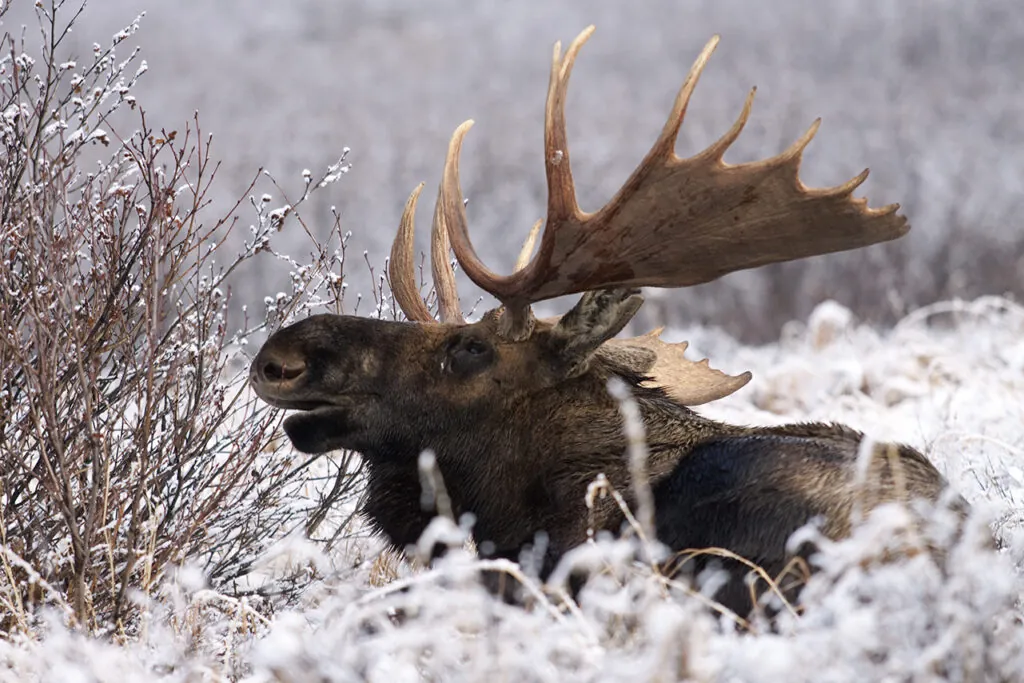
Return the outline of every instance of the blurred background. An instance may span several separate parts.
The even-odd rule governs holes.
[[[697,152],[731,126],[751,85],[759,87],[751,121],[725,160],[739,162],[777,154],[820,115],[824,124],[804,156],[803,181],[812,186],[839,184],[869,166],[872,175],[859,191],[874,206],[900,201],[914,229],[900,243],[732,275],[703,287],[651,295],[642,322],[710,323],[750,343],[774,339],[786,321],[803,318],[820,300],[833,297],[867,320],[888,324],[912,308],[941,298],[1024,292],[1024,14],[1015,0],[749,0],[545,1],[450,0],[92,0],[70,36],[69,53],[87,54],[145,10],[141,29],[127,44],[141,46],[150,70],[134,91],[155,128],[182,128],[197,109],[205,131],[214,133],[214,157],[222,161],[210,220],[231,207],[261,166],[298,196],[305,167],[317,176],[349,146],[352,172],[314,196],[301,213],[309,227],[327,232],[336,205],[353,252],[382,267],[406,197],[420,180],[428,184],[420,207],[418,244],[425,250],[433,197],[451,131],[467,117],[478,121],[464,147],[462,176],[475,246],[493,270],[509,272],[527,229],[544,214],[542,120],[552,43],[569,41],[591,22],[598,27],[576,65],[568,105],[569,134],[580,206],[593,211],[610,198],[653,142],[694,57],[714,32],[723,38],[694,96],[677,150],[682,157]],[[259,266],[238,274],[234,301],[256,305],[288,285],[287,267],[267,255]],[[310,239],[299,229],[285,229],[274,246],[301,260]],[[31,0],[15,0],[11,19],[34,26]],[[371,286],[366,267],[350,267],[350,291]],[[470,309],[480,293],[462,278],[463,307]]]

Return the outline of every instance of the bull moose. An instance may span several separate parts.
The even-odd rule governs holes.
[[[564,54],[555,45],[545,115],[545,158],[548,195],[546,224],[533,256],[540,223],[534,226],[512,275],[498,276],[482,263],[471,245],[459,177],[460,150],[472,120],[457,128],[450,143],[433,219],[430,255],[440,321],[436,321],[418,290],[414,275],[413,218],[422,183],[407,201],[388,265],[394,297],[408,321],[389,321],[341,315],[315,315],[275,332],[250,366],[255,393],[273,406],[297,411],[283,425],[295,448],[308,454],[348,448],[363,454],[369,484],[363,511],[373,526],[399,550],[416,542],[437,510],[421,507],[420,453],[433,450],[454,514],[473,513],[475,539],[494,556],[516,560],[541,532],[547,536],[541,575],[547,576],[564,553],[587,540],[588,528],[620,532],[625,515],[610,501],[589,512],[584,503],[587,487],[600,473],[634,505],[623,418],[608,383],[616,378],[630,389],[645,431],[656,537],[674,551],[719,546],[777,573],[788,562],[787,539],[798,528],[816,517],[824,534],[837,539],[849,533],[854,507],[904,499],[939,500],[947,482],[922,454],[906,446],[875,446],[866,474],[856,475],[862,434],[844,426],[821,423],[766,427],[738,427],[705,418],[691,408],[735,392],[751,375],[730,376],[684,357],[685,344],[662,343],[658,331],[637,338],[616,338],[643,303],[637,287],[684,287],[707,282],[733,271],[866,246],[900,237],[910,228],[895,204],[874,210],[852,195],[868,171],[837,188],[809,189],[797,179],[802,152],[817,130],[818,122],[781,155],[731,166],[721,160],[748,120],[754,93],[750,93],[737,120],[722,138],[692,158],[678,158],[673,149],[692,92],[718,38],[713,38],[697,58],[653,147],[611,201],[596,213],[585,213],[577,206],[565,130],[564,104],[573,62],[593,29],[581,33]],[[471,324],[462,317],[449,250],[468,277],[502,304]],[[535,319],[530,304],[575,292],[583,297],[560,319]],[[749,593],[736,578],[716,596],[732,609],[750,611]]]

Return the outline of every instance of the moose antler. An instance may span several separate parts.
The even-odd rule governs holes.
[[[658,140],[613,199],[595,214],[581,211],[576,200],[565,127],[564,108],[569,77],[578,51],[594,31],[590,26],[573,41],[562,58],[559,43],[554,50],[545,117],[545,158],[548,188],[547,218],[537,255],[522,269],[506,277],[493,273],[479,259],[470,240],[459,178],[459,161],[462,142],[473,121],[459,125],[451,140],[438,199],[457,261],[472,281],[504,304],[503,334],[512,339],[526,338],[532,329],[531,303],[563,295],[614,286],[685,287],[707,282],[737,270],[861,247],[901,237],[910,228],[895,204],[871,210],[864,199],[853,199],[852,192],[867,178],[867,170],[841,186],[823,189],[806,188],[797,177],[802,153],[817,130],[820,120],[781,155],[756,162],[730,165],[721,160],[748,120],[755,90],[750,93],[736,122],[717,142],[693,157],[682,159],[673,150],[692,91],[719,38],[710,39],[690,70]]]
[[[661,340],[660,336],[664,329],[660,327],[642,336],[622,339],[612,339],[605,343],[610,353],[643,349],[651,354],[650,360],[638,370],[650,378],[644,385],[662,388],[669,396],[682,405],[695,406],[715,401],[736,392],[751,380],[752,374],[748,371],[732,376],[710,366],[708,358],[696,362],[684,356],[689,342],[668,343]]]
[[[416,283],[414,257],[414,216],[418,199],[423,187],[422,182],[412,193],[406,202],[397,236],[392,246],[389,268],[389,276],[394,297],[407,319],[419,322],[433,322],[434,318],[421,297]],[[442,211],[440,197],[436,205],[431,234],[431,266],[439,313],[442,322],[465,322],[461,312],[454,272],[449,257],[449,238]]]

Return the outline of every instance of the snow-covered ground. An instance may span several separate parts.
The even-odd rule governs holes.
[[[529,610],[494,602],[472,580],[473,558],[461,554],[441,568],[426,570],[378,553],[379,544],[358,534],[330,558],[301,542],[283,542],[274,559],[317,568],[326,578],[312,583],[297,604],[260,615],[247,603],[203,590],[201,576],[184,569],[134,640],[121,644],[86,640],[55,626],[47,635],[0,644],[0,680],[103,681],[201,680],[292,681],[534,680],[711,681],[1009,681],[1024,678],[1022,501],[1024,493],[1024,307],[995,297],[939,304],[912,314],[891,330],[879,331],[859,324],[834,302],[821,304],[807,322],[789,325],[781,341],[762,347],[746,347],[711,329],[676,330],[670,336],[692,340],[692,351],[728,371],[753,370],[755,379],[739,393],[701,409],[714,417],[751,424],[810,419],[845,421],[880,439],[898,439],[925,451],[978,512],[940,570],[927,555],[913,552],[923,537],[942,543],[943,524],[917,529],[897,510],[880,510],[848,541],[827,548],[821,559],[823,570],[806,589],[807,612],[798,617],[784,611],[773,630],[758,622],[744,630],[728,617],[715,618],[696,598],[671,594],[649,569],[625,562],[629,549],[612,543],[588,549],[617,568],[587,589],[578,606],[559,607],[556,599],[544,596]],[[985,541],[993,529],[1003,548],[993,551]]]

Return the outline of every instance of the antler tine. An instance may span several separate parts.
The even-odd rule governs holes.
[[[435,208],[431,236],[431,261],[432,273],[441,321],[447,323],[465,323],[462,313],[455,278],[455,274],[449,256],[449,241],[448,230],[444,220],[444,214],[440,194],[443,190],[439,187],[439,197]]]
[[[589,26],[571,43],[565,55],[561,57],[561,43],[557,42],[554,47],[545,114],[545,160],[548,189],[548,223],[576,218],[580,212],[576,199],[566,132],[565,104],[570,77],[578,52],[595,31],[595,26]]]
[[[488,291],[487,283],[499,277],[487,268],[478,257],[468,235],[468,228],[459,176],[459,161],[463,139],[474,122],[468,119],[456,129],[450,141],[438,197],[451,245],[458,261],[463,270],[472,281],[486,291]]]
[[[725,153],[738,138],[745,126],[750,114],[757,88],[753,87],[748,94],[740,114],[730,129],[713,144],[700,154],[701,158],[721,162]],[[674,144],[671,151],[674,157]]]
[[[468,235],[468,225],[459,177],[459,161],[463,139],[473,124],[473,120],[467,120],[456,129],[450,142],[438,200],[442,207],[444,222],[447,227],[451,246],[462,269],[474,283],[500,300],[505,306],[505,313],[502,317],[502,335],[512,340],[527,338],[534,328],[528,300],[524,305],[516,305],[521,302],[505,293],[515,291],[514,285],[510,288],[507,283],[514,282],[525,274],[521,271],[508,277],[502,277],[489,270],[478,257]]]
[[[414,219],[417,202],[424,185],[420,183],[412,192],[405,205],[398,232],[392,246],[388,272],[394,298],[409,321],[430,322],[434,319],[419,293],[416,283],[414,257]]]
[[[528,264],[533,253],[538,235],[543,224],[543,220],[538,220],[531,229],[522,247],[515,264],[515,272],[522,270]]]
[[[657,160],[664,161],[675,157],[674,151],[678,136],[691,96],[710,57],[716,48],[720,40],[719,35],[714,35],[707,43],[693,64],[673,103],[673,107],[660,135],[639,168],[643,169]],[[740,130],[745,122],[745,116],[741,116]],[[736,135],[740,134],[737,129]]]

